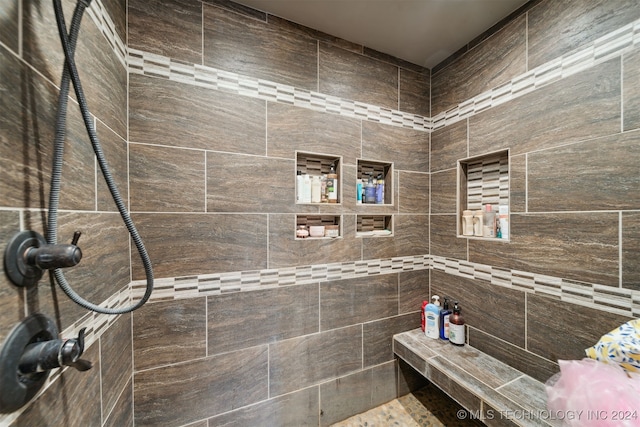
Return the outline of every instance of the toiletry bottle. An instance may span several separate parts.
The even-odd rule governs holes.
[[[502,205],[498,207],[499,217],[498,221],[500,225],[501,235],[502,239],[509,239],[509,205]]]
[[[472,236],[474,235],[473,224],[473,214],[471,210],[465,210],[463,211],[462,222],[462,234],[466,236]]]
[[[330,171],[327,175],[327,198],[329,203],[337,203],[338,193],[338,176],[335,170],[335,164],[331,164]]]
[[[439,296],[435,295],[432,298],[432,302],[428,304],[425,308],[425,336],[436,339],[439,338],[439,316],[441,307],[439,301]]]
[[[311,203],[311,179],[310,175],[306,174],[302,174],[302,186],[301,203]]]
[[[425,326],[426,322],[425,315],[425,307],[427,306],[428,302],[429,301],[425,300],[422,302],[421,311],[421,329],[424,334],[425,330]]]
[[[494,213],[490,204],[485,205],[486,209],[484,213],[483,222],[484,222],[483,227],[483,236],[488,237],[495,238],[495,223],[496,219],[495,212]]]
[[[476,236],[483,236],[483,211],[481,210],[476,210],[474,211],[473,212],[473,235]]]
[[[376,193],[376,204],[383,204],[384,202],[384,182],[383,175],[379,174],[377,178]]]
[[[376,199],[376,188],[374,183],[372,174],[369,174],[368,182],[367,183],[365,189],[365,198],[364,202],[367,203],[375,203]]]
[[[327,193],[326,189],[327,185],[327,177],[326,175],[322,175],[320,179],[321,179],[321,203],[327,203]]]
[[[453,345],[463,346],[465,343],[465,323],[464,319],[461,314],[461,310],[459,306],[457,300],[454,304],[453,313],[449,319],[450,324],[449,327],[449,340]]]
[[[439,322],[439,335],[442,340],[449,340],[449,332],[450,316],[452,312],[449,308],[449,299],[445,297],[442,310],[440,311]]]
[[[321,201],[321,180],[319,176],[312,176],[311,179],[311,203],[320,203]]]
[[[356,200],[358,204],[361,204],[362,202],[363,188],[363,184],[362,179],[357,179],[356,182],[356,192],[357,192],[356,196]]]

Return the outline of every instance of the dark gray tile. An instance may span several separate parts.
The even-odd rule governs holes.
[[[575,75],[568,77],[506,103],[469,118],[469,154],[474,156],[509,148],[512,156],[606,135],[618,133],[620,129],[621,112],[620,91],[620,59],[618,58],[590,68]]]
[[[527,346],[528,350],[554,362],[560,359],[580,359],[585,357],[584,350],[596,344],[602,336],[631,319],[627,317],[540,296],[529,294],[527,298]]]
[[[119,397],[127,387],[130,394],[131,384],[131,379],[133,372],[131,314],[122,314],[108,330],[104,332],[100,339],[101,366],[102,414],[110,414],[118,403]]]
[[[135,337],[133,347],[135,366],[136,371],[142,370],[169,364],[183,362],[207,356],[206,331],[207,326],[206,309],[206,297],[178,300],[147,304],[133,313],[133,333]],[[162,318],[162,322],[157,321]]]
[[[104,427],[133,427],[133,391],[131,378],[120,395],[111,413],[105,415]]]
[[[624,130],[628,130],[640,128],[640,88],[637,82],[640,81],[640,48],[634,51],[624,55],[623,60],[623,110],[623,126]]]
[[[134,142],[250,154],[264,155],[266,150],[265,135],[265,101],[177,82],[132,74],[129,83],[130,112],[129,119],[129,141]]]
[[[622,212],[622,287],[627,289],[640,290],[640,265],[637,261],[637,257],[640,252],[640,214],[636,212]]]
[[[273,397],[323,382],[328,379],[335,378],[349,374],[361,369],[362,363],[362,327],[358,325],[277,342],[269,345],[269,395]]]
[[[457,238],[457,215],[431,215],[430,222],[430,254],[432,255],[463,260],[467,260],[467,250],[468,238]]]
[[[175,60],[198,64],[202,64],[202,3],[189,0],[154,0],[150,1],[140,0],[131,0],[128,4],[128,47],[165,56]]]
[[[208,317],[208,354],[211,355],[273,342],[316,332],[319,330],[319,296],[318,283],[313,284],[288,286],[274,289],[235,293],[208,297],[207,309]]]
[[[420,389],[431,384],[425,377],[414,369],[403,360],[398,357],[398,396],[403,396],[409,393]]]
[[[160,212],[204,212],[206,205],[205,184],[206,177],[205,152],[201,151],[136,144],[129,144],[131,211]]]
[[[398,67],[330,45],[320,42],[318,65],[318,73],[319,79],[318,88],[319,92],[339,97],[344,99],[353,100],[398,110]]]
[[[399,97],[399,110],[405,112],[416,114],[426,117],[430,117],[430,85],[431,77],[429,72],[419,73],[400,68]]]
[[[510,214],[510,242],[488,242],[477,239],[469,240],[469,261],[510,269],[565,278],[592,283],[597,283],[615,287],[619,286],[619,218],[617,213],[583,212],[585,213]]]
[[[517,156],[511,156],[509,159],[509,184],[510,196],[509,201],[511,213],[518,212],[526,212],[527,208],[527,159],[526,155],[521,155]],[[551,209],[556,210],[551,205]]]
[[[268,351],[266,345],[218,356],[210,357],[189,362],[136,373],[134,377],[134,410],[136,426],[156,425],[182,425],[265,400],[268,396]]]
[[[287,31],[279,26],[220,8],[203,4],[204,49],[203,60],[205,65],[251,77],[258,78],[310,90],[317,90],[317,41],[309,37]]]
[[[11,0],[9,1],[5,1],[0,7],[0,21],[2,24],[0,27],[0,42],[4,43],[8,48],[17,53],[19,49],[19,28],[20,6],[20,0]]]
[[[423,173],[418,173],[399,171],[398,173],[399,203],[398,210],[403,213],[414,213],[423,214],[429,212],[430,200],[430,178],[429,174]]]
[[[396,170],[423,172],[429,172],[429,133],[421,131],[376,123],[368,121],[362,121],[362,158],[369,160],[385,162],[393,162]]]
[[[393,232],[393,237],[382,237],[362,238],[363,250],[363,259],[369,259],[386,258],[406,256],[423,255],[429,253],[429,215],[398,215],[394,217]]]
[[[587,5],[581,0],[571,0],[562,2],[544,1],[539,3],[528,12],[528,64],[531,69],[579,48],[586,46],[600,37],[640,18],[640,11],[635,0],[623,0],[612,2],[605,0],[590,0]]]
[[[431,273],[431,292],[438,295],[443,299],[446,295],[452,301],[459,301],[463,317],[468,325],[513,344],[524,347],[525,343],[525,296],[524,292],[492,285],[482,281],[447,274],[434,269]]]
[[[390,361],[371,368],[372,380],[372,398],[371,409],[390,401],[398,397],[397,385],[398,381],[397,364],[394,360]]]
[[[397,315],[398,311],[398,277],[395,273],[377,276],[322,282],[320,286],[320,310],[321,314],[320,323],[321,330],[333,329]],[[370,307],[377,307],[373,311]]]
[[[445,171],[437,172],[431,174],[431,214],[455,214],[457,211],[457,169],[451,169]]]
[[[465,119],[440,129],[436,130],[431,133],[431,172],[435,172],[457,167],[457,161],[468,157],[468,137],[467,133],[468,127],[468,119]]]
[[[528,154],[527,169],[527,196],[529,212],[569,211],[616,210],[636,209],[640,204],[640,176],[637,171],[640,160],[640,132],[631,132],[564,146],[552,149]],[[567,168],[566,165],[577,165],[577,168]]]
[[[481,407],[481,399],[454,380],[450,378],[447,374],[432,366],[430,380],[443,391],[458,402],[461,405],[468,410],[473,411],[479,411]]]
[[[419,313],[422,301],[429,295],[429,284],[430,270],[426,270],[409,271],[399,273],[399,314],[414,313],[419,319]]]
[[[100,121],[97,120],[96,129],[104,155],[107,161],[111,175],[123,200],[125,201],[125,206],[129,198],[129,189],[128,146],[126,140],[115,133]],[[97,175],[97,198],[98,210],[112,211],[116,211],[117,207],[109,190],[100,168],[98,168]]]
[[[393,335],[402,332],[416,328],[420,323],[420,317],[418,313],[412,313],[364,323],[363,328],[363,366],[366,367],[377,365],[394,360],[393,345]],[[377,305],[368,305],[372,308]]]
[[[4,261],[0,266],[0,342],[4,342],[6,335],[8,335],[12,328],[25,317],[25,312],[24,289],[14,286],[9,280],[5,272]],[[18,211],[0,211],[0,243],[1,247],[6,248],[11,238],[20,231],[20,220]]]
[[[154,272],[157,277],[173,277],[200,274],[210,274],[218,272],[262,269],[267,267],[267,215],[249,214],[207,214],[132,214],[133,219],[144,242],[154,267]],[[133,280],[144,279],[144,272],[141,263],[133,262]],[[175,254],[189,254],[184,257]]]

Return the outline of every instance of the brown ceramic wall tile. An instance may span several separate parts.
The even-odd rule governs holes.
[[[628,130],[640,128],[640,85],[637,84],[640,80],[640,48],[623,56],[623,81],[622,85],[623,89],[623,124],[624,130]]]
[[[506,268],[612,286],[619,286],[619,247],[618,243],[619,225],[618,213],[559,213],[555,214],[510,214],[510,242],[486,242],[475,239],[469,241],[469,261]]]
[[[444,213],[455,214],[457,211],[457,168],[431,174],[431,214],[442,214]]]
[[[280,268],[312,263],[317,264],[340,262],[347,260],[360,260],[361,256],[362,239],[355,238],[355,217],[351,215],[342,215],[342,229],[343,237],[336,239],[295,239],[295,229],[296,219],[294,214],[269,214],[269,268]]]
[[[284,104],[269,102],[267,106],[267,152],[269,156],[295,159],[295,152],[298,151],[336,156],[341,156],[344,163],[354,165],[361,154],[360,144],[361,140],[361,120],[345,117],[335,114],[318,112],[304,108],[295,107]]]
[[[130,114],[129,141],[135,142],[261,155],[265,155],[265,101],[162,79],[131,74],[129,84]]]
[[[399,189],[399,211],[403,213],[420,213],[424,214],[429,212],[430,198],[430,175],[425,173],[418,173],[399,171],[398,174],[399,177],[397,186]]]
[[[208,420],[210,427],[239,427],[263,425],[274,426],[278,425],[295,426],[319,426],[319,391],[317,386],[308,388],[262,402],[214,417]]]
[[[129,144],[131,211],[163,212],[204,212],[206,199],[205,190],[205,151],[191,150],[135,144]]]
[[[397,110],[398,106],[398,67],[320,42],[318,66],[319,81],[318,88],[319,92],[326,94]]]
[[[436,130],[431,133],[431,172],[435,172],[447,169],[457,168],[457,161],[468,157],[468,139],[467,135],[468,125],[468,120],[462,120],[446,127]]]
[[[511,213],[518,212],[522,213],[527,211],[527,155],[509,156],[509,191],[510,197],[509,201]]]
[[[433,75],[431,87],[432,103],[432,115],[434,116],[475,96],[488,90],[499,86],[522,74],[527,71],[526,52],[526,16],[522,15],[496,33],[479,45],[475,47],[453,63]]]
[[[398,276],[394,274],[387,274],[378,276],[322,282],[320,286],[320,313],[321,311],[320,326],[321,330],[328,330],[393,316],[398,315]],[[373,311],[370,307],[377,307]]]
[[[295,162],[291,160],[221,153],[207,153],[206,159],[207,175],[207,212],[286,212],[295,210]]]
[[[556,82],[512,101],[486,111],[470,118],[469,125],[470,155],[475,156],[511,147],[511,156],[578,141],[616,133],[620,131],[620,58],[612,60]]]
[[[129,198],[129,186],[128,179],[129,175],[128,162],[128,151],[127,142],[98,120],[96,126],[96,130],[111,174],[115,182],[121,196],[126,205]],[[111,211],[116,211],[117,207],[113,200],[101,171],[98,166],[97,176],[97,202],[98,210]]]
[[[212,355],[273,342],[317,332],[319,328],[319,296],[318,283],[313,284],[289,286],[273,289],[229,294],[208,297],[207,309],[208,317],[208,354]]]
[[[365,368],[394,360],[393,345],[393,336],[394,334],[414,329],[419,326],[419,315],[415,313],[390,317],[383,319],[370,322],[364,323],[363,328],[363,365]],[[370,308],[375,306],[377,311],[377,305],[368,305]]]
[[[612,31],[632,22],[640,17],[640,11],[635,0],[622,0],[614,2],[603,0],[572,0],[560,2],[547,0],[532,8],[528,13],[528,57],[529,70],[588,44]]]
[[[24,318],[24,304],[23,289],[13,285],[9,280],[5,272],[5,267],[4,262],[0,266],[0,342],[4,342],[6,336],[10,332],[14,325]],[[0,211],[0,244],[2,248],[6,248],[11,238],[20,231],[20,220],[18,211]]]
[[[640,132],[631,132],[528,154],[527,195],[529,212],[611,210],[640,209],[640,178],[638,172],[640,161]]]
[[[372,259],[398,257],[429,254],[429,215],[396,215],[394,218],[393,237],[384,237],[362,238],[363,250],[363,259]]]
[[[418,270],[414,271],[401,272],[399,275],[399,314],[412,313],[418,320],[422,301],[429,295],[429,284],[430,270]]]
[[[19,0],[9,0],[0,5],[0,17],[2,17],[2,25],[0,25],[0,42],[4,43],[8,48],[17,53],[19,49],[19,31],[20,4]]]
[[[105,10],[112,21],[115,27],[116,32],[118,37],[125,43],[127,42],[127,36],[126,32],[127,22],[127,17],[126,2],[121,0],[102,0]]]
[[[430,385],[434,387],[421,373],[419,373],[402,359],[398,358],[398,396],[403,396],[410,392],[418,390],[426,386]]]
[[[438,256],[463,260],[467,260],[467,238],[457,238],[457,215],[453,214],[451,215],[431,215],[430,222],[430,254],[434,256]]]
[[[635,290],[640,292],[640,263],[638,263],[638,255],[640,252],[640,213],[636,212],[622,212],[622,287]]]
[[[100,339],[101,375],[102,405],[102,412],[105,416],[113,410],[117,402],[125,387],[131,388],[131,377],[133,372],[131,314],[124,314],[119,317],[117,321],[104,332]]]
[[[277,342],[269,345],[269,395],[273,397],[316,384],[331,378],[339,377],[359,370],[362,365],[362,329],[360,325],[333,330]]]
[[[137,371],[169,364],[182,362],[207,356],[206,349],[206,298],[185,299],[147,304],[133,313],[133,333],[135,337],[133,345],[135,367]]]
[[[510,343],[524,347],[525,331],[525,294],[519,291],[491,285],[483,281],[454,276],[434,269],[431,273],[431,292],[438,295],[443,299],[446,295],[452,301],[459,301],[463,316],[467,324]]]
[[[430,117],[430,73],[418,73],[400,68],[399,99],[399,110],[405,112],[421,115],[425,117]]]
[[[128,4],[128,37],[129,47],[169,57],[169,58],[189,63],[202,64],[202,4],[196,1],[186,0],[154,0],[150,1],[140,0],[131,0]]]
[[[131,379],[127,384],[118,399],[111,413],[104,415],[105,420],[103,426],[106,427],[133,427],[133,389]]]
[[[317,41],[309,37],[289,32],[275,25],[213,6],[203,4],[204,16],[203,22],[204,34],[204,65],[252,77],[258,78],[309,90],[317,90]]]
[[[527,294],[527,349],[532,352],[552,361],[556,361],[560,359],[580,359],[585,357],[584,350],[596,344],[600,337],[631,319],[627,317],[548,298],[535,295]]]
[[[264,400],[268,397],[268,351],[266,346],[260,346],[219,356],[209,357],[186,363],[135,373],[134,378],[135,426],[157,425],[181,425]]]
[[[429,133],[420,131],[366,121],[362,121],[362,158],[369,160],[388,162],[394,162],[394,169],[399,170],[422,172],[429,172]]]
[[[560,370],[556,362],[545,359],[530,352],[521,347],[512,345],[480,331],[473,327],[468,329],[469,333],[469,345],[499,360],[504,362],[539,381],[544,382]],[[556,332],[562,333],[564,330]],[[566,313],[565,309],[562,313]],[[556,339],[551,337],[549,339]]]
[[[267,216],[254,214],[239,215],[215,214],[133,214],[133,219],[141,235],[153,264],[155,277],[173,277],[231,271],[255,270],[267,268]],[[134,252],[132,263],[133,280],[144,279],[143,269]]]

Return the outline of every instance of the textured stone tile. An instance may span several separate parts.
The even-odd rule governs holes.
[[[359,370],[362,365],[362,340],[361,325],[328,331],[302,337],[294,338],[269,345],[269,395],[273,397],[316,384],[332,378],[340,377]]]
[[[400,68],[399,97],[399,110],[405,112],[421,115],[425,117],[430,117],[430,85],[431,77],[429,72],[419,73]]]
[[[521,213],[527,211],[527,159],[526,155],[522,155],[518,156],[510,156],[509,161],[509,183],[510,197],[509,201],[511,213],[517,212]],[[555,210],[555,207],[550,206],[551,210]]]
[[[129,198],[129,187],[128,148],[126,140],[120,137],[100,121],[97,121],[96,130],[106,159],[109,166],[109,170],[115,182],[119,192],[126,205]],[[98,210],[113,211],[118,210],[114,202],[105,180],[99,167],[97,167],[97,198]]]
[[[131,211],[162,212],[205,212],[206,189],[205,176],[206,159],[205,152],[201,151],[136,144],[129,144]]]
[[[468,238],[457,238],[457,215],[432,215],[430,219],[430,255],[439,256],[463,260],[467,260],[467,248]]]
[[[528,154],[527,171],[528,196],[528,212],[612,210],[640,209],[640,174],[638,173],[640,161],[640,132],[631,132],[564,146],[552,149]],[[569,168],[565,165],[576,165]]]
[[[2,25],[0,29],[0,42],[4,43],[8,48],[17,53],[19,48],[19,28],[20,4],[19,0],[11,0],[9,1],[5,1],[0,7],[0,20],[2,21]]]
[[[238,215],[214,214],[133,214],[133,219],[142,237],[153,264],[155,277],[172,277],[221,272],[263,269],[267,267],[267,215],[248,214]],[[133,280],[144,279],[143,267],[137,260],[132,264]],[[178,254],[189,254],[185,258]]]
[[[423,214],[429,212],[430,198],[430,178],[429,174],[399,171],[398,175],[399,201],[399,211],[403,213],[414,213]]]
[[[446,296],[452,301],[459,301],[463,317],[468,325],[478,329],[513,344],[524,347],[525,317],[525,296],[523,292],[491,285],[483,281],[450,275],[434,269],[431,273],[431,292],[438,295],[442,298]]]
[[[418,270],[399,273],[399,314],[414,313],[418,320],[422,302],[429,295],[429,286],[430,270]]]
[[[455,381],[454,381],[445,373],[436,368],[431,368],[430,380],[442,390],[454,399],[464,407],[472,411],[478,411],[481,407],[481,399],[463,387]]]
[[[288,286],[274,289],[235,293],[208,297],[207,310],[208,315],[207,342],[209,355],[217,354],[249,347],[276,342],[280,340],[301,336],[319,331],[319,296],[318,283],[313,284]]]
[[[341,116],[336,114],[324,113],[278,103],[269,102],[267,106],[267,152],[269,156],[295,159],[295,152],[298,151],[342,157],[343,163],[355,165],[357,158],[361,157],[361,120]]]
[[[425,132],[366,121],[362,121],[362,158],[369,160],[394,163],[394,169],[419,172],[429,172],[429,133]]]
[[[431,174],[431,214],[441,214],[445,213],[450,214],[455,214],[457,211],[457,168]]]
[[[116,322],[106,330],[100,338],[101,375],[102,403],[102,412],[105,416],[113,411],[115,406],[118,405],[119,396],[125,391],[131,392],[131,378],[133,370],[132,349],[132,339],[131,314],[125,314],[120,316]],[[118,408],[121,411],[125,408]]]
[[[397,366],[396,362],[394,360],[371,368],[372,380],[372,401],[371,408],[376,407],[398,397],[397,387],[398,379]]]
[[[205,65],[240,74],[309,90],[317,90],[317,41],[309,37],[284,30],[277,25],[204,4],[203,8],[204,48],[203,60]]]
[[[127,34],[126,30],[127,26],[127,17],[126,2],[119,0],[102,0],[105,10],[112,21],[115,27],[116,32],[118,36],[123,42],[127,42]]]
[[[129,381],[119,397],[111,413],[105,415],[104,427],[133,427],[133,389],[131,379]]]
[[[320,324],[321,330],[326,330],[338,328],[397,315],[398,311],[398,276],[394,274],[321,282],[320,287]],[[370,309],[375,306],[375,310]]]
[[[290,212],[295,210],[295,162],[291,160],[220,153],[207,153],[206,161],[207,181],[207,212]]]
[[[405,256],[421,255],[429,253],[429,215],[398,215],[394,217],[393,233],[393,237],[380,237],[362,238],[363,252],[363,259],[368,259],[387,258]]]
[[[523,406],[528,410],[535,414],[540,408],[546,408],[547,397],[544,382],[537,381],[532,378],[527,376],[523,376],[510,383],[499,388],[500,392],[512,400],[525,403]],[[557,423],[557,425],[561,425],[563,423]]]
[[[640,11],[635,0],[622,0],[613,2],[605,0],[590,0],[586,3],[582,0],[571,0],[560,2],[546,1],[531,9],[528,13],[528,64],[531,69],[579,48],[586,46],[600,37],[640,18]]]
[[[560,370],[556,362],[545,359],[528,351],[521,347],[515,346],[504,341],[487,334],[472,327],[468,329],[469,333],[469,345],[495,358],[508,364],[518,370],[544,383],[548,379]]]
[[[457,167],[457,161],[468,157],[468,139],[467,135],[468,125],[468,120],[462,120],[446,127],[436,130],[431,133],[431,172],[435,172]]]
[[[240,153],[265,155],[265,101],[162,79],[131,74],[129,83],[130,117],[129,141],[135,142]]]
[[[393,345],[393,335],[402,332],[413,329],[420,324],[420,316],[416,313],[412,313],[364,323],[363,328],[363,353],[364,367],[377,365],[394,360]],[[373,305],[367,304],[371,307],[376,307],[377,312],[377,305]]]
[[[318,74],[319,78],[318,88],[319,92],[339,97],[344,99],[353,100],[393,109],[398,109],[398,67],[330,45],[321,42],[319,46]]]
[[[403,396],[411,392],[422,388],[432,383],[429,382],[423,375],[419,373],[402,359],[398,357],[398,395]]]
[[[529,294],[527,298],[527,346],[528,350],[554,362],[560,359],[580,359],[585,357],[584,350],[596,344],[602,336],[631,319],[627,317],[540,296]],[[550,313],[563,313],[557,316]]]
[[[636,261],[640,252],[640,214],[636,212],[622,212],[622,287],[629,289],[640,290],[640,264]]]
[[[623,120],[623,126],[624,130],[628,130],[640,128],[640,85],[637,84],[640,80],[640,49],[637,49],[631,53],[624,55],[623,60]]]
[[[432,104],[432,116],[436,115],[490,89],[498,87],[527,71],[526,52],[526,15],[522,15],[511,22],[491,37],[469,51],[453,63],[433,74],[431,86]]]
[[[242,427],[254,425],[318,426],[320,410],[319,405],[319,391],[317,386],[301,390],[236,410],[208,419],[209,427]]]
[[[3,342],[13,326],[24,318],[25,307],[23,289],[13,285],[9,280],[5,272],[4,261],[0,266],[0,342]],[[18,211],[0,211],[0,243],[1,247],[6,248],[11,238],[20,231],[20,220]]]
[[[174,363],[182,362],[206,356],[206,330],[207,326],[206,309],[206,298],[201,297],[190,299],[185,299],[147,304],[133,313],[133,333],[135,337],[133,346],[135,369],[137,371]],[[161,323],[157,319],[162,319]]]
[[[218,356],[210,357],[189,362],[136,373],[134,377],[135,426],[158,425],[181,425],[219,414],[240,407],[265,400],[268,396],[268,351],[266,345]]]
[[[619,283],[619,270],[618,213],[584,213],[529,214],[510,214],[510,242],[489,242],[476,239],[469,241],[469,261],[500,267],[565,278],[592,283],[597,283],[617,287]]]
[[[533,92],[469,118],[469,155],[474,156],[509,148],[512,156],[606,135],[618,133],[620,129],[620,59],[617,58],[551,84]]]
[[[139,0],[131,0],[128,4],[128,46],[132,48],[161,55],[184,62],[202,64],[202,23],[203,19],[201,3],[188,0],[155,0],[151,1]]]

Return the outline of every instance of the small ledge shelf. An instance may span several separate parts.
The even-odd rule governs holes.
[[[389,237],[393,236],[393,215],[357,215],[356,220],[356,237]]]
[[[393,196],[394,192],[393,183],[393,163],[392,163],[361,159],[357,159],[357,174],[356,179],[361,180],[363,188],[362,199],[362,204],[357,206],[388,206],[393,205]],[[382,203],[366,203],[365,193],[364,195],[369,176],[372,176],[375,181],[382,180],[384,183],[384,190],[382,196]]]
[[[296,216],[296,229],[294,235],[296,240],[307,240],[334,239],[342,237],[342,228],[341,226],[342,220],[341,216],[331,215],[300,214]],[[317,226],[324,227],[324,234],[321,236],[316,236],[298,237],[297,232],[300,227],[304,227],[309,232],[311,227],[319,227]],[[329,228],[333,229],[333,232],[337,234],[332,236]]]

